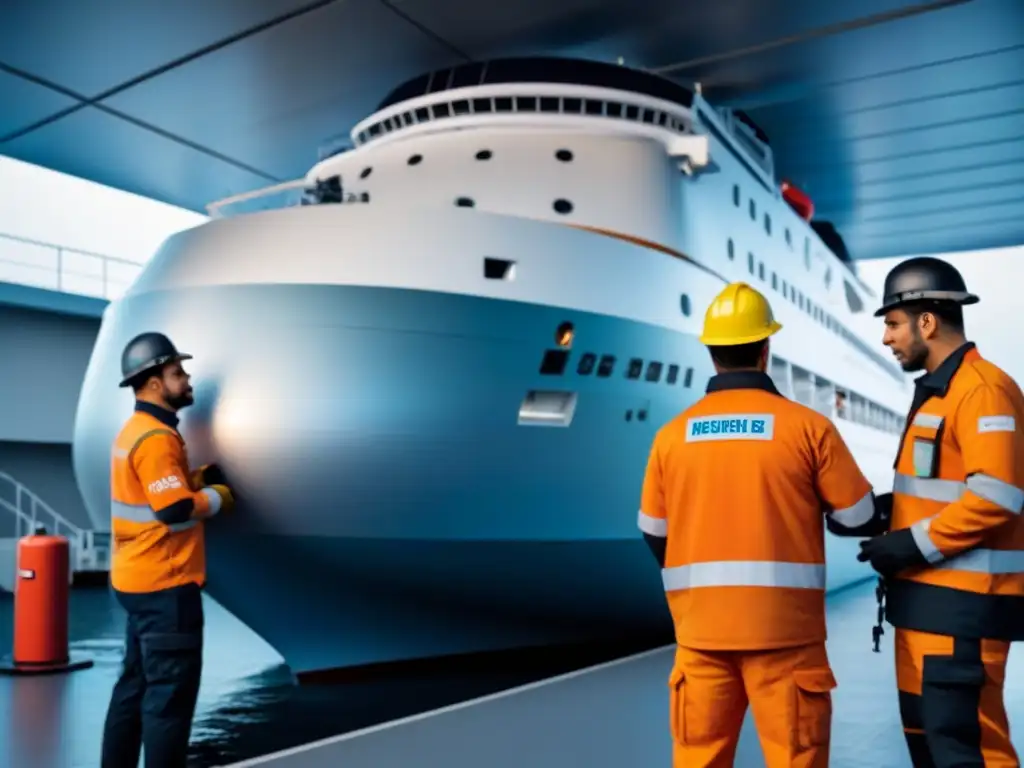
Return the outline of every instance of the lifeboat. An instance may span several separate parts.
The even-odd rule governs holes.
[[[810,222],[814,213],[814,203],[808,195],[797,187],[788,181],[785,180],[781,182],[780,188],[784,201],[805,221]]]

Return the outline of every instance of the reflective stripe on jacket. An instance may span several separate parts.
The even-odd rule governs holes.
[[[905,571],[889,583],[887,617],[894,626],[950,636],[1015,640],[1024,639],[1024,494],[1024,396],[1015,382],[999,368],[982,358],[972,344],[966,344],[931,374],[919,378],[912,415],[903,436],[895,468],[892,529],[911,528],[916,544],[931,566]]]
[[[173,414],[146,403],[140,403],[115,440],[112,454],[111,483],[111,526],[113,549],[111,559],[111,584],[117,590],[130,593],[151,592],[191,583],[202,585],[205,581],[205,556],[203,519],[219,511],[221,500],[215,490],[193,488],[190,484],[187,453]]]
[[[713,377],[706,396],[662,428],[654,440],[643,488],[639,528],[648,535],[667,537],[663,579],[679,645],[706,650],[759,650],[818,642],[825,640],[825,578],[824,513],[831,513],[830,528],[853,536],[877,522],[873,492],[832,422],[823,415],[780,396],[766,374],[736,372]]]

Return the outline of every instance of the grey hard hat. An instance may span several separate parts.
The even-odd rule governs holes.
[[[147,332],[138,335],[128,342],[123,352],[121,361],[122,377],[119,387],[127,387],[135,377],[147,371],[171,362],[192,359],[191,355],[180,353],[167,336],[154,332]]]
[[[909,259],[899,264],[890,271],[886,278],[884,287],[883,304],[874,314],[877,318],[890,310],[909,302],[924,301],[934,301],[951,302],[961,305],[968,305],[978,303],[979,297],[967,291],[965,281],[957,269],[947,262],[933,257],[919,257]]]

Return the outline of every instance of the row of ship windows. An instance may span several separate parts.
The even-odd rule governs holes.
[[[385,119],[370,126],[356,136],[356,143],[361,145],[371,139],[413,125],[440,119],[476,114],[505,113],[538,113],[580,115],[621,119],[664,127],[675,132],[684,133],[687,129],[686,122],[670,113],[633,104],[595,99],[584,99],[577,97],[531,96],[505,96],[503,97],[462,99],[415,108]]]
[[[567,215],[573,211],[574,207],[571,201],[561,198],[553,201],[552,206],[553,210],[560,215]],[[571,162],[574,157],[572,151],[564,148],[556,151],[553,156],[560,162]],[[454,200],[455,207],[475,208],[475,199],[461,195]],[[483,149],[476,152],[475,159],[479,161],[487,161],[493,157],[493,152],[488,149]],[[407,160],[407,164],[411,166],[419,165],[423,159],[422,154],[413,154]],[[359,178],[364,180],[372,174],[373,166],[367,166],[361,172]],[[368,194],[364,193],[364,194],[368,202]]]
[[[773,355],[771,363],[771,376],[780,392],[798,402],[814,409],[833,419],[840,418],[894,434],[900,434],[905,426],[905,419],[894,412],[847,388],[836,385],[828,379]]]
[[[813,318],[817,322],[855,346],[859,351],[871,359],[896,380],[902,382],[904,378],[902,371],[876,351],[872,349],[856,335],[852,333],[840,322],[829,313],[809,299],[798,289],[784,280],[780,280],[776,272],[772,270],[769,281],[764,262],[756,260],[753,254],[748,252],[747,260],[749,273],[763,282],[769,282],[772,290],[781,293],[784,298],[790,301]],[[730,260],[735,260],[735,246],[731,237],[727,242],[727,255]]]
[[[644,374],[644,361],[640,358],[631,358],[626,371],[626,379],[639,380],[642,375],[646,382],[660,382],[664,370],[666,384],[675,385],[680,377],[681,367],[677,364],[665,364],[659,361],[649,361]],[[577,374],[585,376],[595,372],[598,377],[606,378],[611,376],[614,371],[617,359],[613,354],[602,354],[599,359],[595,353],[587,352],[580,357],[576,370]],[[563,375],[570,356],[569,350],[548,350],[543,357],[539,372],[543,375]],[[692,384],[694,372],[693,367],[687,367],[682,378],[682,386],[689,388]]]
[[[803,251],[805,268],[811,270],[811,245],[809,237],[805,236]],[[740,208],[742,201],[741,190],[739,184],[733,184],[732,197],[735,208]],[[752,221],[757,221],[757,205],[752,196],[748,201],[748,207],[749,215]],[[763,224],[766,234],[772,235],[772,221],[769,213],[765,212],[763,216]],[[784,240],[791,251],[793,247],[792,234],[788,226],[784,231]],[[826,288],[829,281],[826,277]]]
[[[782,393],[832,418],[840,418],[895,434],[900,434],[905,422],[899,415],[859,394],[834,384],[825,378],[792,364],[777,356],[772,356],[771,376]],[[646,372],[643,358],[631,358],[625,373],[626,379],[658,383],[665,372],[664,382],[673,386],[680,380],[681,366],[673,363],[666,366],[662,361],[646,361]],[[598,377],[607,378],[613,374],[617,357],[609,354],[598,355],[588,352],[580,357],[576,371],[578,375],[589,375],[595,371]],[[541,375],[563,375],[570,356],[569,350],[547,350],[540,367]],[[682,386],[689,389],[693,384],[694,369],[688,366],[682,376]]]

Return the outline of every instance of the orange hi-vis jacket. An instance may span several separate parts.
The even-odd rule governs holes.
[[[212,488],[199,489],[191,487],[187,454],[183,439],[177,430],[177,419],[170,411],[140,401],[114,442],[111,475],[111,526],[113,546],[110,575],[113,589],[130,593],[152,592],[192,583],[203,586],[206,576],[203,520],[220,510],[221,496]]]
[[[1024,395],[1011,377],[981,356],[972,343],[967,343],[930,374],[918,379],[914,401],[895,464],[892,529],[911,528],[916,545],[931,565],[904,571],[887,584],[887,619],[897,627],[955,637],[1024,640],[1024,442]]]
[[[654,441],[643,486],[639,526],[646,535],[666,537],[663,580],[679,646],[703,650],[766,650],[825,641],[825,514],[830,515],[829,528],[840,535],[866,535],[860,532],[878,523],[874,494],[832,422],[826,416],[781,396],[767,375],[754,372],[731,372],[712,377],[705,397],[660,429]]]

